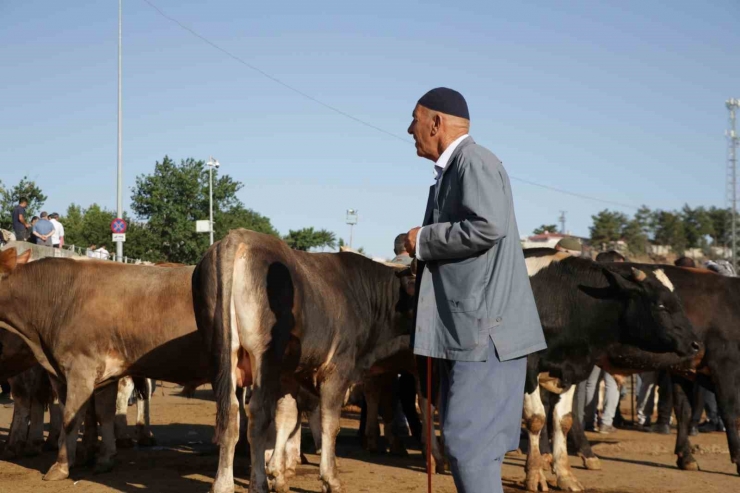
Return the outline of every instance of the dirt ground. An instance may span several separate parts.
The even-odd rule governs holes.
[[[158,444],[155,448],[119,450],[115,471],[95,476],[90,468],[73,468],[71,480],[49,483],[41,481],[42,475],[54,461],[54,455],[49,453],[33,458],[24,458],[12,463],[0,461],[0,493],[58,492],[94,493],[113,492],[141,492],[203,493],[208,491],[217,466],[216,447],[210,443],[216,409],[209,389],[202,387],[193,399],[176,396],[180,388],[167,384],[157,388],[152,404],[152,425]],[[683,472],[676,469],[673,451],[675,435],[663,436],[633,431],[620,431],[613,435],[590,434],[596,452],[602,459],[603,471],[586,471],[577,457],[571,457],[571,462],[578,477],[589,491],[609,493],[633,492],[712,493],[740,491],[740,479],[730,461],[725,436],[719,433],[707,434],[692,439],[702,472]],[[348,492],[409,493],[427,491],[421,451],[409,442],[410,457],[403,459],[361,451],[356,438],[357,416],[346,414],[338,441],[339,471]],[[299,466],[296,477],[291,480],[291,492],[321,492],[318,476],[318,456],[307,453],[310,464]],[[503,474],[507,493],[523,491],[521,484],[524,478],[524,456],[512,452],[506,459]],[[237,491],[248,491],[248,463],[246,457],[237,457],[235,471]],[[6,439],[13,408],[0,405],[0,443]],[[434,476],[434,492],[455,492],[451,475]],[[314,450],[310,435],[304,429],[304,450]],[[129,409],[129,422],[134,423],[135,407]]]

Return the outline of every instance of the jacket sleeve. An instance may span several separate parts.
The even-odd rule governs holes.
[[[490,249],[501,239],[506,236],[510,214],[506,186],[499,167],[485,162],[482,156],[474,154],[461,162],[458,169],[461,192],[461,201],[462,219],[458,221],[432,224],[423,227],[419,234],[417,250],[419,259],[427,261],[465,258]]]

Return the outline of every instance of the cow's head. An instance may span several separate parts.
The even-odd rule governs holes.
[[[622,343],[634,345],[653,352],[675,352],[683,356],[697,354],[701,347],[679,299],[672,291],[672,287],[662,271],[651,272],[650,275],[633,267],[626,271],[622,268],[611,265],[604,267],[604,272],[609,282],[610,295],[614,295],[623,300],[625,307],[620,322],[620,338]]]

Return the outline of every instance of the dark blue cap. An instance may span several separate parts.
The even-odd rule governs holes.
[[[439,87],[429,91],[419,99],[418,104],[434,111],[470,120],[468,108],[465,98],[458,92],[452,89],[443,87]]]

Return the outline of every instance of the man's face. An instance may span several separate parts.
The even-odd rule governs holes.
[[[427,108],[417,105],[412,114],[412,121],[407,131],[414,138],[417,155],[434,161],[438,158],[437,154],[436,137],[438,134],[438,129],[435,125],[435,119],[432,113]]]
[[[27,207],[28,203],[25,201],[22,202],[21,201],[19,205],[24,208]]]

